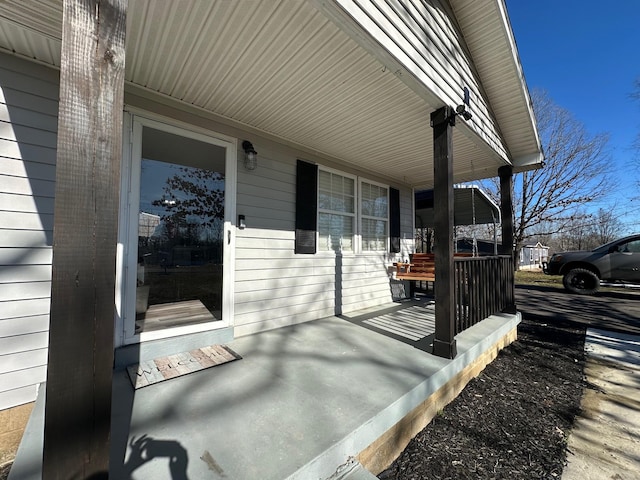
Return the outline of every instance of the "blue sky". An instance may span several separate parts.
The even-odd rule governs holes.
[[[612,203],[621,196],[624,209],[617,210],[629,230],[640,231],[640,197],[633,201],[633,208],[627,208],[632,197],[640,196],[637,183],[640,179],[640,171],[631,166],[637,153],[630,146],[640,131],[640,102],[630,99],[635,80],[640,77],[640,0],[624,0],[604,2],[593,0],[505,0],[529,89],[543,88],[557,104],[569,111],[593,134],[606,132],[610,134],[610,152],[615,171],[620,172],[617,178],[619,190],[607,200]]]

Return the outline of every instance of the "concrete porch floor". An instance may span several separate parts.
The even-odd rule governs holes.
[[[338,467],[367,449],[360,457],[368,468],[378,469],[390,450],[383,439],[407,436],[408,429],[415,435],[430,418],[427,411],[430,397],[446,397],[441,392],[453,393],[492,359],[496,349],[513,340],[520,315],[495,315],[457,336],[458,355],[453,361],[427,354],[429,336],[433,331],[433,303],[410,301],[382,310],[370,310],[269,331],[236,339],[227,344],[244,359],[159,383],[134,391],[125,371],[114,371],[111,462],[110,479],[161,479],[298,480],[328,479]],[[44,401],[41,395],[34,410],[9,480],[40,479],[42,449]],[[389,432],[399,422],[402,429]],[[335,478],[357,478],[352,475]]]

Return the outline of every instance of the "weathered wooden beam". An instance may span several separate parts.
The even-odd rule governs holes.
[[[509,255],[511,259],[512,270],[515,270],[514,239],[514,223],[513,200],[513,168],[510,166],[503,166],[498,169],[500,184],[500,205],[502,221],[502,239],[500,253],[503,255]],[[507,296],[510,300],[504,311],[508,313],[516,313],[515,296],[515,286],[512,281]]]
[[[452,128],[455,116],[453,108],[445,106],[431,113],[431,125],[433,129],[434,159],[434,204],[435,264],[437,279],[434,286],[435,292],[435,332],[433,348],[433,354],[446,358],[454,358],[457,353],[455,334],[455,309],[454,252],[453,248],[454,234],[453,156]]]
[[[43,479],[108,478],[114,336],[115,265],[121,154],[125,48],[126,0],[64,0],[59,105],[49,350],[46,392],[43,470]]]

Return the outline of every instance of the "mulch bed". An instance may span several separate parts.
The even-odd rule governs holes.
[[[7,463],[9,464],[3,464],[0,468],[0,480],[6,480],[8,477],[9,473],[12,463]]]
[[[503,350],[485,370],[468,384],[461,394],[433,419],[429,425],[411,441],[399,458],[386,470],[379,475],[380,479],[424,480],[501,479],[560,479],[566,459],[566,441],[575,417],[578,413],[585,383],[583,374],[585,358],[584,347],[585,327],[565,322],[542,323],[524,320],[519,327],[518,340]]]

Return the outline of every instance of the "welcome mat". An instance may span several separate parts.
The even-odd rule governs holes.
[[[173,378],[219,365],[243,358],[226,345],[212,345],[194,350],[162,357],[132,365],[126,368],[133,387],[137,389]]]

